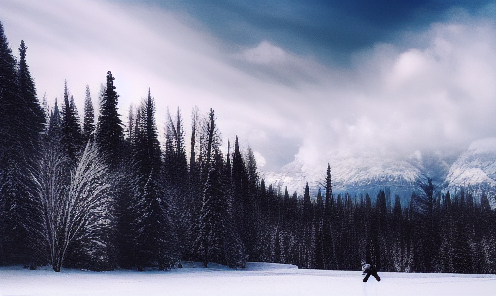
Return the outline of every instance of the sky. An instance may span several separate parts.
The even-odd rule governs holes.
[[[82,115],[86,84],[90,87],[93,101],[97,110],[99,92],[107,72],[112,71],[119,98],[119,110],[125,123],[131,105],[138,106],[149,90],[156,101],[158,131],[163,134],[167,111],[174,115],[180,108],[188,137],[192,110],[196,105],[203,115],[213,108],[224,140],[223,148],[237,136],[243,148],[252,147],[261,171],[275,171],[295,160],[310,164],[323,163],[323,171],[330,159],[373,154],[388,157],[407,157],[424,153],[463,150],[474,140],[496,136],[494,121],[496,109],[496,4],[492,1],[429,0],[409,1],[380,0],[328,1],[279,0],[267,1],[215,0],[210,1],[178,0],[82,0],[74,1],[52,0],[0,0],[0,19],[13,52],[18,56],[19,41],[24,40],[28,48],[27,60],[40,100],[45,96],[50,104],[62,98],[65,79]]]

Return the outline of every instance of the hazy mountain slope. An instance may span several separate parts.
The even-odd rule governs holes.
[[[446,178],[446,190],[448,190],[452,193],[457,192],[463,187],[471,191],[477,196],[484,191],[488,193],[494,194],[496,190],[496,138],[489,138],[473,142],[465,152],[461,154],[451,167]]]
[[[449,190],[452,194],[458,192],[463,188],[473,193],[476,198],[484,191],[490,196],[494,207],[496,192],[496,137],[474,141],[465,152],[434,153],[424,153],[416,152],[406,159],[369,155],[347,158],[336,158],[329,161],[332,171],[333,193],[337,194],[346,192],[354,196],[360,196],[368,192],[373,199],[380,190],[386,190],[391,202],[396,194],[401,195],[403,203],[408,201],[413,191],[420,191],[419,181],[424,182],[430,177],[437,189],[445,192]],[[315,197],[319,188],[324,189],[327,163],[312,165],[296,160],[283,167],[280,173],[268,172],[262,174],[267,184],[271,184],[283,191],[287,185],[290,194],[296,191],[299,195],[303,194],[304,187],[307,181],[311,189],[311,195]]]
[[[417,188],[416,182],[418,178],[423,178],[420,170],[409,162],[392,158],[376,157],[370,155],[358,158],[334,159],[329,162],[331,166],[333,186],[333,194],[348,192],[353,195],[358,195],[368,193],[372,196],[376,195],[379,190],[389,188],[393,197],[396,194],[408,196]],[[267,184],[272,184],[284,190],[286,185],[290,194],[295,191],[302,195],[304,186],[308,182],[314,196],[319,187],[323,190],[326,176],[327,162],[320,165],[310,166],[299,161],[295,161],[283,167],[280,173],[275,173],[271,172],[263,174]]]

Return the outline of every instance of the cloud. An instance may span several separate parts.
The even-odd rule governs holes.
[[[288,58],[288,54],[282,49],[269,43],[268,41],[262,41],[257,47],[253,48],[249,48],[243,51],[242,55],[247,61],[258,64],[284,63]]]
[[[490,123],[496,108],[496,88],[493,82],[496,77],[496,42],[489,36],[494,36],[496,30],[493,22],[473,20],[467,23],[435,23],[426,31],[410,37],[419,40],[418,46],[401,50],[399,45],[376,45],[373,49],[356,56],[351,89],[341,88],[342,96],[339,100],[347,102],[337,114],[330,125],[332,131],[327,133],[332,139],[328,146],[337,153],[361,153],[372,151],[407,154],[419,149],[431,150],[467,146],[473,140],[495,135]],[[332,110],[333,100],[329,100],[328,110]]]
[[[238,135],[241,142],[251,146],[257,153],[260,167],[265,162],[264,170],[274,170],[295,159],[311,163],[325,162],[334,157],[346,157],[369,153],[411,155],[416,151],[436,150],[469,145],[475,139],[494,136],[493,119],[496,109],[496,27],[493,20],[468,15],[462,21],[452,20],[433,24],[422,32],[407,32],[389,44],[379,43],[353,53],[351,67],[334,67],[320,63],[315,57],[298,54],[268,38],[251,45],[234,46],[216,38],[192,17],[155,6],[89,0],[79,1],[48,0],[43,2],[32,0],[2,0],[0,4],[0,18],[13,48],[24,38],[28,47],[27,57],[40,97],[46,92],[49,99],[62,96],[64,79],[68,80],[70,89],[82,113],[85,85],[89,83],[96,105],[98,91],[107,71],[112,69],[120,99],[120,113],[125,116],[131,103],[137,105],[149,88],[156,100],[158,125],[164,124],[167,105],[173,110],[180,106],[187,129],[191,107],[198,105],[204,113],[211,107],[215,109],[220,129],[226,141]]]

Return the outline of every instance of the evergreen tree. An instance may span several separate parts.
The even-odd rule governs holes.
[[[302,208],[302,217],[301,234],[302,238],[301,253],[301,267],[306,268],[313,268],[314,261],[313,254],[314,249],[313,244],[314,243],[313,238],[314,231],[313,226],[313,209],[310,197],[309,188],[308,182],[307,182],[304,190],[304,194]]]
[[[164,177],[165,183],[171,202],[174,206],[174,221],[178,221],[176,226],[179,240],[179,248],[181,251],[181,257],[185,256],[189,258],[193,238],[191,226],[192,222],[192,211],[193,201],[188,190],[188,169],[184,139],[184,132],[181,114],[178,107],[176,118],[174,121],[168,111],[167,114],[167,121],[165,150],[164,161]]]
[[[472,234],[470,225],[467,217],[469,213],[467,204],[465,191],[462,189],[459,195],[456,196],[456,201],[454,205],[454,229],[453,252],[453,267],[455,272],[460,273],[470,273],[472,270],[472,251],[470,246],[472,242]]]
[[[13,173],[15,162],[15,158],[21,158],[15,154],[17,150],[16,143],[15,126],[20,126],[21,122],[11,122],[16,119],[15,115],[20,111],[16,104],[19,100],[16,79],[16,63],[3,30],[3,26],[0,22],[0,190],[0,264],[4,264],[10,260],[9,256],[15,247],[12,241],[13,230],[15,226],[14,221],[10,220],[12,206],[16,204],[13,200],[16,196],[15,182],[17,182]]]
[[[118,109],[117,105],[119,97],[115,89],[114,78],[109,70],[106,79],[106,85],[100,104],[100,112],[97,127],[95,133],[95,140],[105,160],[110,166],[112,171],[116,169],[120,162],[123,140],[123,131],[122,122],[118,113]]]
[[[399,272],[405,271],[407,263],[406,249],[406,245],[405,232],[406,230],[404,226],[403,215],[401,204],[400,196],[396,194],[393,208],[391,222],[391,226],[390,230],[391,234],[389,243],[391,244],[391,259],[392,269]]]
[[[315,244],[315,268],[320,269],[325,269],[325,254],[324,247],[325,249],[324,242],[324,224],[323,215],[324,205],[322,195],[319,187],[317,198],[317,202],[315,206],[315,218],[314,220],[316,233]]]
[[[249,228],[253,218],[253,209],[249,207],[251,206],[249,193],[248,176],[244,159],[243,159],[239,145],[238,137],[236,135],[234,146],[234,151],[232,157],[232,176],[234,216],[240,236],[246,249],[246,253],[250,256],[251,260],[256,260],[255,250],[256,242],[255,237],[252,233],[253,229]]]
[[[56,148],[61,149],[62,129],[62,119],[58,105],[57,99],[55,99],[55,103],[53,108],[50,112],[48,125],[47,125],[45,133],[44,142],[50,142],[53,147],[58,147]]]
[[[35,185],[31,176],[37,172],[36,161],[39,155],[40,139],[40,134],[43,129],[44,116],[36,96],[36,91],[26,60],[26,52],[27,48],[22,40],[19,49],[20,57],[19,64],[17,64],[4,33],[2,24],[0,22],[0,225],[0,264],[9,262],[14,263],[20,263],[24,260],[30,260],[33,234],[29,233],[28,225],[37,217],[33,217],[34,189]]]
[[[123,164],[118,175],[115,194],[116,206],[116,227],[115,242],[117,250],[116,254],[119,267],[129,269],[137,266],[136,256],[137,234],[135,227],[138,218],[137,209],[139,205],[139,198],[138,183],[139,179],[136,164],[136,159],[135,154],[138,141],[136,135],[138,134],[135,111],[139,114],[139,107],[137,111],[131,106],[129,112],[126,138],[123,145]],[[94,134],[90,137],[94,140]]]
[[[84,109],[83,135],[83,139],[84,143],[86,143],[91,139],[93,138],[93,134],[95,130],[95,125],[94,120],[95,122],[94,113],[94,109],[91,96],[89,85],[86,85],[86,91]]]
[[[40,146],[40,134],[44,127],[45,121],[45,116],[37,98],[36,90],[34,82],[30,74],[26,59],[26,55],[27,47],[22,39],[19,49],[20,57],[18,68],[18,76],[19,90],[23,106],[23,113],[18,115],[28,124],[23,125],[25,137],[24,138],[25,143],[29,145],[26,149],[28,154],[34,153],[31,156],[31,162],[38,156],[37,152]]]
[[[80,126],[77,112],[72,95],[69,101],[69,93],[67,85],[67,81],[65,81],[64,88],[64,104],[62,110],[62,120],[61,124],[62,134],[61,144],[66,154],[73,163],[76,163],[76,160],[80,152],[82,145],[82,138]]]
[[[479,251],[482,256],[478,256],[481,260],[481,267],[479,272],[484,273],[494,273],[496,270],[496,214],[494,210],[491,210],[491,208],[488,197],[486,191],[481,194],[480,208],[480,212],[478,222],[480,234],[480,251]]]
[[[224,161],[220,152],[220,136],[216,125],[214,112],[211,108],[207,119],[203,126],[202,132],[205,140],[202,151],[204,155],[202,167],[204,174],[203,198],[198,227],[198,236],[195,243],[197,251],[205,267],[207,267],[209,262],[213,262],[229,265],[233,267],[243,267],[245,263],[243,253],[242,243],[232,222],[232,215],[229,210],[233,208],[229,203],[230,200],[228,187],[230,182],[224,176],[226,177]]]
[[[376,233],[377,236],[374,243],[375,254],[374,255],[376,259],[373,261],[378,269],[385,270],[390,270],[391,268],[389,263],[390,259],[387,253],[388,249],[387,243],[389,238],[388,229],[387,209],[386,196],[385,191],[381,190],[378,195],[375,206],[376,210],[374,214],[374,223],[375,223],[374,227],[377,228]]]
[[[443,206],[440,219],[441,242],[440,253],[440,259],[441,269],[445,272],[454,272],[453,260],[454,252],[454,234],[455,230],[454,219],[454,214],[452,205],[450,192],[448,191],[444,197],[443,202]]]
[[[136,241],[137,257],[135,262],[141,271],[143,267],[152,266],[157,262],[160,270],[170,268],[176,260],[174,246],[172,239],[174,236],[172,226],[168,214],[168,209],[169,201],[165,195],[160,183],[161,159],[161,154],[154,114],[155,114],[155,106],[154,101],[149,90],[147,99],[141,105],[137,119],[137,130],[134,156],[135,160],[134,162],[136,178],[136,212],[134,227],[137,236]]]
[[[262,220],[260,210],[260,202],[256,197],[259,192],[259,179],[256,161],[252,149],[248,147],[246,155],[246,161],[244,162],[246,166],[244,170],[246,174],[246,178],[243,187],[244,193],[243,193],[244,223],[245,227],[248,231],[246,240],[252,240],[246,242],[251,250],[251,255],[255,258],[259,258],[263,250],[257,247],[257,242],[259,239]],[[238,150],[239,148],[239,142],[238,144]],[[276,215],[272,214],[270,215],[274,216]]]
[[[335,268],[335,243],[333,239],[332,232],[332,221],[334,210],[334,199],[332,193],[332,183],[331,168],[329,163],[328,165],[326,175],[325,201],[323,224],[323,235],[324,255],[324,269],[330,269]]]
[[[218,229],[224,225],[220,224],[213,224],[220,221],[222,207],[221,198],[219,174],[218,167],[214,166],[214,161],[213,152],[216,153],[220,144],[220,139],[216,125],[214,112],[211,108],[208,118],[204,123],[202,127],[202,137],[203,141],[201,149],[202,159],[201,167],[202,171],[203,194],[198,231],[198,236],[196,240],[197,251],[202,259],[205,268],[210,261],[220,260],[221,234],[222,230]]]

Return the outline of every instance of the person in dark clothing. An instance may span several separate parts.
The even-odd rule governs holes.
[[[371,275],[375,277],[377,281],[380,281],[380,277],[379,277],[376,269],[374,265],[367,263],[364,261],[362,261],[362,265],[363,275],[366,275],[364,279],[363,278],[363,282],[367,282],[369,278]]]

